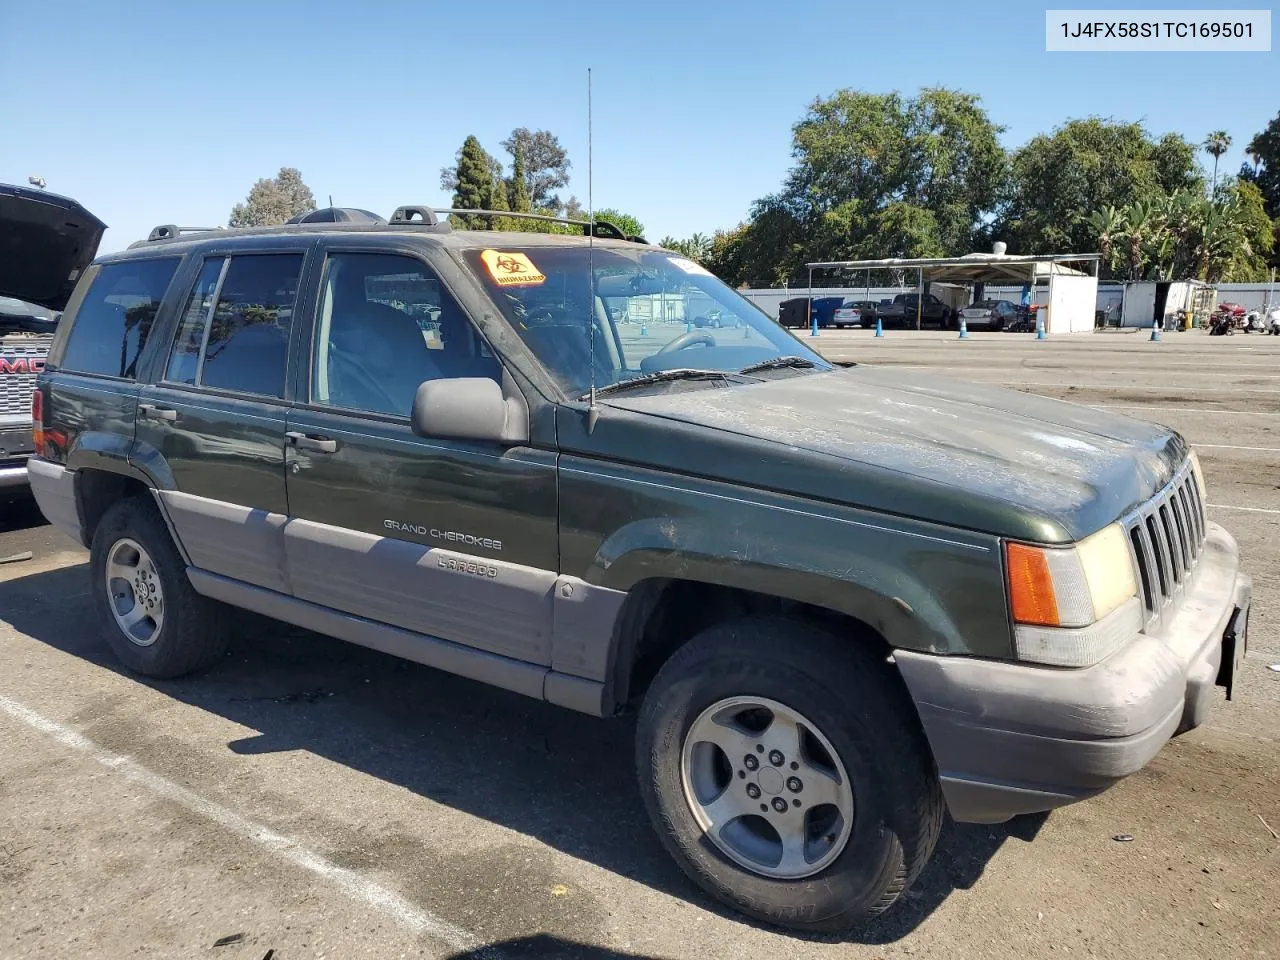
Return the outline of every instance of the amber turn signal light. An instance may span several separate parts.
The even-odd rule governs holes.
[[[1048,560],[1043,550],[1016,543],[1006,543],[1006,556],[1012,613],[1014,621],[1018,623],[1049,626],[1058,626],[1060,621],[1056,594]]]

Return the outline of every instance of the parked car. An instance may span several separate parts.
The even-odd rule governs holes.
[[[956,311],[933,294],[926,294],[922,306],[917,293],[906,293],[896,295],[888,306],[882,305],[876,313],[884,326],[915,327],[918,315],[922,326],[935,325],[943,328],[954,326]]]
[[[877,305],[874,301],[857,300],[845,298],[833,312],[833,324],[838,328],[854,326],[873,326],[875,322]]]
[[[0,488],[27,484],[27,460],[33,449],[32,397],[37,375],[42,371],[56,329],[58,312],[65,306],[79,276],[94,258],[106,226],[73,200],[36,189],[0,183],[0,425]]]
[[[812,327],[813,317],[817,317],[817,324],[820,329],[833,326],[835,312],[844,302],[844,298],[834,297],[795,297],[783,301],[780,306],[779,324],[789,328],[799,328]]]
[[[696,316],[693,321],[693,325],[700,328],[705,327],[713,329],[728,328],[737,328],[742,326],[742,319],[735,314],[718,309],[713,309],[707,313]]]
[[[922,872],[947,811],[957,821],[991,823],[1089,798],[1145,765],[1171,736],[1204,723],[1218,682],[1232,695],[1246,647],[1251,587],[1232,536],[1206,518],[1203,474],[1185,439],[1169,427],[992,386],[943,381],[930,371],[831,364],[696,264],[641,242],[450,229],[422,207],[381,224],[333,223],[160,238],[99,259],[80,278],[38,381],[31,484],[45,516],[90,550],[86,583],[110,648],[132,672],[164,679],[202,669],[224,655],[234,606],[600,717],[635,711],[639,790],[661,842],[697,885],[753,918],[808,932],[846,930],[889,908]],[[701,328],[624,344],[615,318],[679,289],[745,321],[732,333]],[[415,316],[375,297],[392,283],[435,293],[439,336],[429,345]],[[477,742],[474,778],[488,790],[498,775]],[[18,247],[16,275],[37,253]]]
[[[967,328],[972,328],[976,325],[984,326],[990,330],[1003,330],[1015,324],[1019,318],[1020,311],[1017,305],[1007,300],[984,300],[975,303],[961,310],[960,315],[964,320]]]

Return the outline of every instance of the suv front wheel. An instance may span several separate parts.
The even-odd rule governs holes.
[[[196,593],[190,585],[184,563],[154,503],[138,497],[118,501],[105,513],[95,530],[91,546],[91,572],[94,601],[109,646],[126,667],[138,673],[155,678],[172,678],[206,667],[220,657],[226,649],[225,607]]]
[[[763,618],[719,624],[696,636],[664,665],[647,693],[638,726],[637,763],[642,792],[653,823],[668,851],[699,886],[721,901],[759,920],[807,932],[845,932],[890,907],[914,880],[930,856],[940,830],[943,806],[937,775],[913,709],[892,672],[873,653],[803,620]]]

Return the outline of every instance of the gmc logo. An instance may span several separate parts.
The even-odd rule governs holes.
[[[43,358],[9,357],[0,356],[0,375],[13,374],[33,374],[42,372],[46,363]]]

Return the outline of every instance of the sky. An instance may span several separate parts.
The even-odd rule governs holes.
[[[588,190],[587,67],[594,78],[594,206],[618,208],[639,218],[651,240],[733,227],[747,216],[752,201],[777,189],[791,162],[791,128],[813,100],[843,88],[908,94],[938,84],[978,94],[1011,149],[1071,118],[1095,115],[1142,122],[1156,136],[1173,130],[1199,143],[1210,130],[1225,129],[1235,141],[1220,169],[1238,171],[1246,144],[1280,109],[1280,53],[1046,53],[1042,4],[916,0],[909,6],[767,0],[475,3],[392,0],[220,0],[216,3],[147,0],[87,2],[0,0],[0,182],[25,184],[32,174],[44,177],[50,190],[75,198],[109,224],[102,252],[123,248],[158,224],[221,225],[256,180],[298,166],[320,205],[356,206],[384,214],[408,202],[448,206],[438,175],[470,133],[495,154],[513,128],[547,129],[558,135],[572,162],[570,191],[586,204]]]

